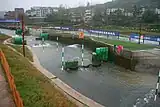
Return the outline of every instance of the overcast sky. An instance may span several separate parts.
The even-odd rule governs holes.
[[[70,7],[75,7],[79,5],[86,5],[87,1],[91,2],[91,4],[95,4],[104,3],[108,1],[112,1],[110,0],[0,0],[1,1],[0,6],[0,11],[4,11],[5,9],[5,11],[12,10],[16,7],[23,7],[25,10],[28,9],[33,6],[49,6],[53,7],[57,6],[56,7],[60,5],[61,4],[66,5]]]

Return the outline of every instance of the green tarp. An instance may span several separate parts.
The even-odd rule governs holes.
[[[22,29],[17,29],[15,32],[15,34],[20,35],[22,35],[22,31],[23,33]]]
[[[22,44],[22,37],[18,36],[20,37],[14,37],[14,43],[17,44]]]
[[[40,37],[45,39],[46,41],[48,38],[49,34],[47,33],[42,33],[41,32]]]
[[[96,48],[96,54],[99,60],[104,61],[108,61],[108,47],[99,47],[101,48]]]

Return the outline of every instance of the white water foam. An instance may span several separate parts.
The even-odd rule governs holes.
[[[71,45],[66,46],[68,47],[73,48],[78,48],[79,44],[75,44]]]
[[[144,97],[140,98],[138,98],[133,106],[134,107],[145,107],[145,105],[149,103],[154,97],[155,93],[155,90],[154,89],[150,90],[146,95],[145,93]]]
[[[48,43],[44,43],[46,44],[35,44],[31,47],[49,47],[51,45]]]

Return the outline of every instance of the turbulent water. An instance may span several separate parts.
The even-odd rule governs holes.
[[[133,106],[134,107],[144,107],[151,102],[153,102],[153,101],[155,94],[155,90],[153,89],[151,90],[143,96],[140,98],[138,98]]]

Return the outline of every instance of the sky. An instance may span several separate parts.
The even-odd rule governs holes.
[[[31,8],[29,7],[36,6],[44,6],[57,7],[61,4],[66,5],[68,7],[76,7],[80,5],[82,6],[83,4],[83,6],[87,4],[88,1],[92,4],[97,4],[104,3],[112,0],[1,0],[0,1],[1,1],[0,6],[0,11],[5,11],[14,10],[15,7],[20,7],[26,9],[24,10],[29,9]]]

